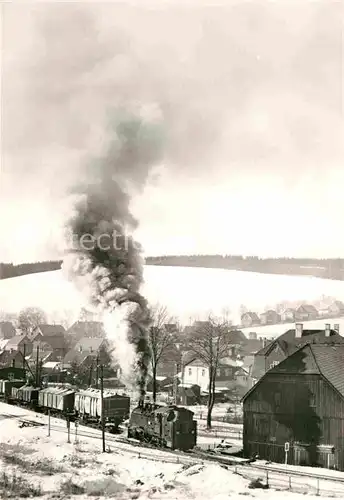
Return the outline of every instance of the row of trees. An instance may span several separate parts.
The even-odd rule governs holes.
[[[157,386],[156,381],[158,367],[161,361],[172,356],[174,361],[182,366],[182,356],[187,352],[202,362],[208,368],[209,378],[208,382],[207,423],[207,427],[210,428],[211,424],[212,413],[215,401],[215,386],[217,369],[221,360],[228,355],[230,344],[230,337],[228,333],[230,329],[230,322],[226,317],[222,318],[218,318],[210,315],[206,321],[198,322],[193,327],[188,335],[183,332],[178,328],[171,331],[168,326],[172,323],[171,319],[166,308],[157,306],[153,310],[153,324],[149,330],[151,353],[151,358],[153,397],[153,401],[156,402],[156,390]]]

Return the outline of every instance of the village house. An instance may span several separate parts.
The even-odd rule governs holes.
[[[208,392],[209,382],[209,370],[207,365],[199,359],[193,359],[193,360],[183,365],[182,372],[182,384],[187,386],[198,385],[203,392]],[[215,389],[224,392],[227,390],[231,390],[237,382],[236,376],[240,374],[242,377],[242,367],[237,362],[227,359],[223,360],[219,363],[216,372]]]
[[[308,321],[317,319],[318,315],[318,311],[317,310],[314,306],[309,304],[299,306],[297,309],[295,313],[295,320],[298,321]]]
[[[258,315],[254,312],[245,312],[241,317],[241,323],[242,327],[248,327],[255,326],[260,324],[260,321]]]
[[[261,314],[260,315],[260,323],[263,325],[273,324],[277,324],[280,323],[281,319],[281,317],[276,311],[272,310],[269,310]]]
[[[84,337],[78,341],[72,349],[70,349],[63,359],[63,367],[70,367],[73,363],[84,364],[90,359],[95,361],[97,357],[100,364],[106,364],[109,360],[109,356],[107,353],[108,343],[105,339],[101,338],[94,338]]]
[[[22,368],[24,367],[24,360],[23,355],[20,351],[17,350],[13,351],[2,351],[0,354],[0,369],[9,367]]]
[[[16,335],[16,331],[14,326],[13,325],[10,321],[1,321],[0,324],[0,339],[7,340],[5,339],[9,339],[15,336]]]
[[[50,353],[49,361],[57,361],[62,360],[69,350],[69,346],[66,337],[66,331],[62,325],[58,325],[40,324],[32,331],[32,337],[33,355],[36,355],[37,350],[45,355],[45,357]]]
[[[335,301],[328,307],[328,311],[329,315],[336,317],[337,316],[344,316],[344,303],[340,301]]]
[[[262,459],[280,463],[285,462],[285,443],[289,443],[288,464],[295,465],[321,466],[327,468],[335,468],[344,472],[344,449],[343,442],[344,412],[344,374],[343,370],[344,344],[316,344],[310,343],[302,346],[294,353],[266,373],[252,389],[243,397],[243,410],[244,420],[243,441],[244,457],[251,457],[257,454]]]
[[[296,310],[292,308],[288,308],[281,312],[281,321],[284,322],[294,322],[295,320],[295,318]]]
[[[255,354],[252,372],[252,378],[254,383],[258,381],[264,374],[296,351],[302,345],[308,343],[320,343],[325,344],[340,343],[344,343],[344,339],[336,329],[331,329],[330,325],[326,324],[324,330],[316,329],[304,329],[302,324],[296,324],[294,329],[289,330],[264,347]]]
[[[23,353],[24,355],[28,355],[32,353],[32,343],[29,338],[25,335],[17,335],[8,340],[8,341],[4,347],[5,352],[6,351],[19,351]]]
[[[106,336],[104,328],[102,322],[94,321],[76,321],[67,331],[67,335],[70,342],[74,345],[80,340],[84,338],[97,338],[104,339]]]

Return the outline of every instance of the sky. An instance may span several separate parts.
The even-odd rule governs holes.
[[[256,1],[251,3],[231,2],[202,5],[203,1],[142,3],[7,3],[2,5],[2,79],[0,217],[1,232],[0,261],[24,262],[59,257],[61,249],[61,228],[68,213],[68,189],[83,180],[84,166],[103,151],[109,138],[108,120],[120,106],[139,104],[158,107],[164,118],[164,131],[167,138],[162,164],[153,166],[150,176],[132,195],[132,210],[141,223],[136,233],[146,255],[219,253],[270,256],[338,257],[343,255],[344,238],[342,227],[344,200],[342,189],[344,177],[343,105],[342,98],[343,51],[342,40],[343,5],[336,1]]]

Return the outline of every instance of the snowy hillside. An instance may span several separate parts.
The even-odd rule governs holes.
[[[322,294],[334,296],[340,300],[344,300],[344,282],[308,277],[272,275],[235,271],[197,268],[146,266],[143,291],[151,302],[159,302],[167,306],[172,314],[176,315],[184,322],[188,323],[191,317],[206,317],[210,311],[220,315],[224,308],[229,308],[233,316],[233,320],[237,323],[240,304],[244,304],[248,308],[262,313],[266,305],[272,305],[285,300],[313,300],[319,298]],[[42,307],[48,312],[63,310],[73,310],[77,313],[79,307],[83,300],[74,289],[73,285],[65,280],[61,271],[49,272],[9,279],[0,281],[0,309],[7,311],[17,311],[26,306],[34,305]],[[282,325],[283,331],[286,325]]]

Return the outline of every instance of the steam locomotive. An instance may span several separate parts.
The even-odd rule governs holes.
[[[144,442],[148,442],[158,446],[168,448],[173,450],[177,449],[185,451],[189,450],[196,446],[197,436],[197,422],[193,419],[194,413],[186,408],[175,406],[160,406],[140,401],[139,406],[132,410],[128,426],[128,438],[134,438]]]

